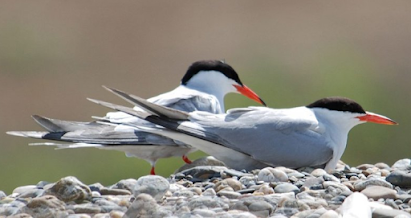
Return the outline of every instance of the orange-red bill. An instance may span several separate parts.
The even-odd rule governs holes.
[[[265,102],[253,91],[245,85],[242,86],[238,85],[233,85],[237,90],[239,92],[243,95],[244,95],[249,98],[265,106],[266,106]]]
[[[375,123],[389,125],[398,125],[398,123],[387,117],[377,114],[370,112],[366,112],[366,115],[356,117],[358,118],[362,121]]]

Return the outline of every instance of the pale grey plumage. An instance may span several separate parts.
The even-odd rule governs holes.
[[[386,117],[364,111],[360,105],[351,100],[344,98],[330,98],[322,99],[306,107],[300,107],[285,109],[273,109],[262,107],[255,107],[232,109],[225,114],[211,114],[206,112],[196,111],[188,113],[181,112],[179,116],[173,117],[173,111],[163,107],[155,106],[141,98],[123,93],[119,95],[125,98],[134,98],[131,102],[142,106],[147,111],[136,111],[130,108],[96,100],[91,101],[107,107],[124,112],[167,128],[163,129],[146,127],[142,128],[131,123],[122,123],[122,125],[128,125],[141,130],[165,136],[191,145],[221,160],[231,167],[238,169],[245,169],[249,170],[263,166],[281,166],[296,168],[309,166],[314,167],[324,167],[328,171],[334,169],[345,149],[348,133],[352,127],[365,122],[371,122],[392,125],[397,123]]]

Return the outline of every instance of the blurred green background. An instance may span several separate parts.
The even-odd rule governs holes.
[[[350,132],[348,145],[342,160],[353,166],[363,163],[385,162],[390,165],[396,160],[409,157],[410,102],[411,40],[411,1],[346,1],[342,2],[316,1],[245,1],[241,0],[215,1],[2,1],[0,12],[0,189],[9,194],[15,187],[37,183],[42,180],[53,182],[64,176],[74,175],[86,184],[100,182],[104,185],[110,185],[122,179],[139,177],[149,172],[149,164],[144,161],[127,157],[121,152],[92,149],[55,150],[50,147],[31,147],[26,144],[37,140],[10,136],[3,133],[9,130],[42,130],[31,118],[32,113],[54,118],[83,121],[90,120],[92,115],[102,116],[109,110],[87,101],[86,96],[127,105],[128,104],[104,90],[101,85],[113,87],[147,98],[170,90],[177,86],[186,69],[192,62],[203,59],[224,59],[236,69],[244,83],[255,91],[272,107],[289,107],[305,105],[325,96],[345,96],[356,100],[367,110],[385,115],[399,122],[400,126],[388,126],[369,124],[358,126]],[[170,158],[158,161],[157,173],[166,177],[184,163],[180,158]],[[232,94],[226,97],[227,108],[255,105],[252,101],[241,96]],[[190,155],[193,160],[205,154],[198,152]]]

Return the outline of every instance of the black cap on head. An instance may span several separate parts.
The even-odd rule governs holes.
[[[188,69],[186,73],[180,82],[184,85],[186,85],[191,78],[199,72],[202,71],[216,71],[220,72],[226,76],[228,78],[232,79],[238,83],[238,84],[243,85],[239,78],[239,77],[235,70],[229,65],[222,61],[216,60],[201,60],[203,61],[198,61],[193,63]]]
[[[360,113],[365,114],[366,112],[358,103],[350,99],[342,97],[327,97],[329,98],[324,98],[316,101],[312,103],[307,106],[309,108],[325,108],[331,110],[340,111],[344,111],[356,113]]]

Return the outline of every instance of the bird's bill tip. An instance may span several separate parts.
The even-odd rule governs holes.
[[[266,106],[266,103],[253,91],[245,85],[241,86],[242,85],[233,85],[237,90],[238,92],[247,97],[265,106]]]
[[[366,115],[363,115],[358,117],[360,121],[369,122],[380,124],[391,125],[398,125],[398,123],[391,119],[382,115],[377,114],[370,112],[366,112]]]

